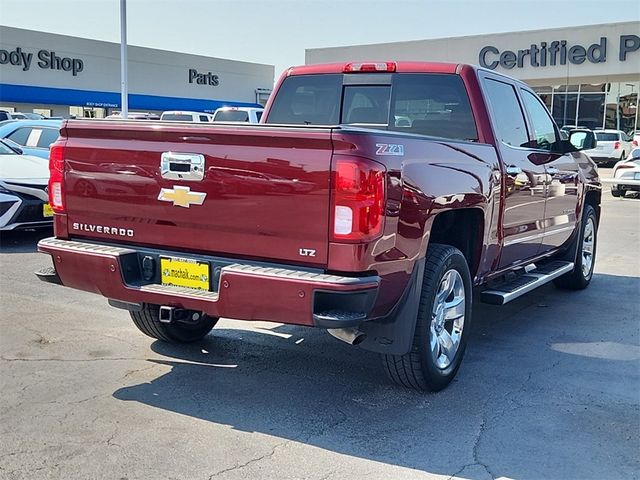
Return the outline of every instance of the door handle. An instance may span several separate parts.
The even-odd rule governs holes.
[[[514,165],[510,165],[506,167],[506,174],[510,176],[517,176],[517,175],[522,173],[523,172],[522,168],[519,167]]]
[[[559,173],[559,171],[556,167],[548,166],[550,167],[546,167],[547,173],[547,174],[551,175],[555,175]]]

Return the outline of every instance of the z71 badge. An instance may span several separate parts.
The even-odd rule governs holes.
[[[383,144],[380,143],[376,144],[377,149],[376,155],[397,156],[404,156],[404,145],[400,144]]]

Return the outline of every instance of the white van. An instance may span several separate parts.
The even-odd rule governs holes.
[[[202,112],[184,111],[166,111],[161,114],[160,119],[162,121],[172,121],[195,122],[211,122],[213,118],[213,115]]]
[[[221,107],[216,110],[213,115],[213,121],[220,122],[238,122],[259,123],[261,117],[264,111],[264,108],[250,107]]]

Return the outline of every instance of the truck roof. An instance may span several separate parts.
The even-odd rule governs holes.
[[[404,73],[444,73],[453,74],[457,72],[463,65],[455,63],[433,62],[397,61],[371,61],[369,62],[347,62],[307,65],[297,66],[289,68],[286,73],[286,76],[312,74],[341,73],[348,73],[357,70],[350,70],[353,66],[362,65],[395,65],[394,69],[389,71]],[[372,71],[384,72],[386,70],[367,70]]]

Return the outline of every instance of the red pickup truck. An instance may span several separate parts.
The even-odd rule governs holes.
[[[135,325],[146,335],[167,342],[192,342],[207,336],[220,317],[278,322],[323,328],[342,340],[380,353],[386,373],[398,384],[422,390],[441,390],[451,381],[460,366],[469,334],[474,287],[482,301],[501,305],[551,280],[560,288],[579,289],[587,287],[593,274],[601,188],[594,163],[580,151],[596,145],[592,132],[576,130],[565,141],[541,100],[525,84],[501,74],[469,65],[402,62],[378,62],[304,66],[288,69],[280,78],[259,125],[70,120],[63,124],[60,137],[51,149],[49,195],[54,215],[55,237],[40,241],[38,250],[51,256],[54,265],[37,273],[41,279],[105,296],[111,305],[129,310]]]

